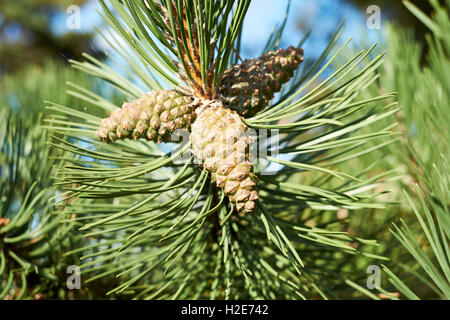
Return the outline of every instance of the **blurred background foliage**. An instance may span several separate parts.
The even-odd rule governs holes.
[[[19,1],[1,1],[0,6],[0,72],[3,73],[16,71],[24,67],[28,64],[42,64],[45,60],[50,60],[63,62],[73,58],[80,59],[83,52],[95,53],[96,49],[91,44],[92,32],[84,32],[80,33],[70,32],[60,34],[51,28],[51,22],[55,16],[64,12],[71,5],[82,5],[87,0],[21,0]],[[66,29],[66,23],[58,25],[60,29]]]
[[[377,94],[396,91],[401,110],[392,118],[376,125],[378,129],[395,121],[399,137],[397,142],[378,151],[376,159],[373,154],[356,158],[345,165],[374,177],[383,172],[394,170],[397,178],[383,181],[378,191],[390,190],[380,199],[397,203],[382,209],[332,212],[333,219],[343,221],[344,229],[350,236],[376,240],[378,245],[365,248],[369,255],[341,256],[341,272],[356,275],[346,283],[344,298],[369,297],[376,299],[449,298],[450,231],[449,190],[449,151],[450,63],[450,20],[448,11],[450,1],[393,1],[366,1],[347,0],[338,2],[357,21],[365,21],[367,6],[375,4],[381,8],[382,29],[369,35],[380,41],[380,50],[387,50],[386,60],[379,72],[378,81],[360,93],[368,98]],[[59,32],[52,23],[58,19],[60,28],[64,28],[65,9],[72,4],[86,6],[93,2],[82,0],[23,0],[0,2],[0,276],[0,299],[28,298],[33,299],[58,298],[104,298],[104,293],[118,284],[113,276],[94,281],[79,291],[66,291],[66,266],[77,263],[79,257],[88,253],[73,251],[86,245],[69,220],[51,213],[60,210],[53,200],[58,199],[59,189],[51,187],[55,160],[69,155],[49,149],[47,131],[41,127],[43,117],[52,111],[44,108],[44,100],[72,106],[81,111],[87,111],[91,105],[65,93],[76,85],[93,88],[101,96],[120,102],[109,90],[86,75],[66,66],[68,59],[83,60],[82,53],[86,52],[101,59],[105,58],[105,44],[96,40],[92,29],[83,29],[76,32]],[[289,42],[290,35],[320,28],[321,20],[310,19],[307,11],[290,10],[291,28],[283,41]],[[378,265],[383,268],[381,289],[370,291],[366,287],[368,265]],[[363,40],[368,31],[363,23],[359,29],[347,28],[347,34],[356,34],[361,38],[348,53],[349,57],[357,50],[371,45]],[[331,0],[317,1],[322,17],[342,18],[343,12],[336,13],[327,6]],[[252,32],[251,21],[259,15],[250,8],[247,29]],[[311,40],[319,42],[330,35],[328,31],[314,36]],[[307,1],[293,0],[293,9],[302,7]],[[256,6],[261,5],[267,10],[266,0],[255,0]],[[253,53],[250,44],[246,49],[244,36],[244,52]]]
[[[0,299],[58,299],[93,298],[104,295],[109,285],[115,282],[112,278],[99,284],[95,283],[80,290],[66,290],[67,266],[77,264],[81,255],[75,254],[66,257],[66,252],[82,245],[86,242],[68,220],[63,222],[63,216],[56,214],[60,209],[54,204],[60,190],[54,187],[53,171],[57,160],[65,156],[63,152],[57,152],[49,147],[49,134],[42,126],[44,117],[48,114],[44,101],[48,99],[70,104],[76,109],[86,111],[90,108],[65,92],[70,89],[70,83],[83,84],[92,88],[96,87],[95,83],[87,76],[60,63],[48,60],[41,65],[30,64],[13,74],[7,74],[2,77],[0,99]]]

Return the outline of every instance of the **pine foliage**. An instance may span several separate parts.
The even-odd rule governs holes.
[[[95,135],[102,118],[120,107],[113,102],[76,84],[72,93],[105,115],[101,116],[75,110],[69,106],[49,104],[53,116],[46,121],[53,135],[52,145],[72,155],[60,161],[61,168],[54,174],[58,186],[62,186],[65,205],[61,214],[66,217],[75,216],[74,223],[84,234],[88,244],[72,252],[87,252],[81,259],[82,274],[86,283],[111,275],[119,277],[122,282],[108,294],[129,295],[137,299],[192,299],[293,298],[338,297],[346,291],[345,279],[359,276],[340,272],[340,265],[345,256],[364,255],[364,250],[355,249],[349,243],[358,243],[363,247],[373,245],[373,241],[353,237],[342,231],[334,213],[340,209],[383,208],[373,190],[387,174],[367,178],[364,171],[356,172],[344,167],[346,162],[377,149],[363,149],[365,141],[393,136],[392,124],[368,134],[360,132],[362,128],[387,118],[397,111],[392,94],[375,95],[367,99],[360,98],[360,91],[377,78],[375,72],[383,60],[383,53],[370,59],[373,47],[356,54],[329,75],[325,73],[347,45],[339,45],[340,26],[317,61],[306,58],[277,96],[259,113],[241,120],[251,129],[255,130],[260,144],[269,142],[263,135],[280,133],[279,146],[270,148],[268,157],[260,157],[253,170],[258,177],[259,199],[252,214],[240,217],[234,213],[235,208],[207,171],[192,162],[188,137],[170,152],[171,145],[160,145],[142,140],[118,140],[109,144],[102,143]],[[118,70],[122,65],[118,63],[111,67],[87,55],[87,62],[73,62],[75,67],[103,80],[123,95],[123,101],[132,101],[153,90],[170,89],[209,99],[213,98],[225,72],[239,60],[240,32],[250,1],[152,1],[114,0],[107,3],[102,1],[102,15],[107,25],[104,37],[126,62],[124,77]],[[276,50],[285,24],[281,24],[268,39],[265,52]],[[270,163],[281,168],[271,174],[265,174]],[[307,39],[306,35],[295,48],[300,48]]]
[[[309,40],[309,33],[287,49],[279,47],[288,15],[273,31],[259,57],[241,60],[242,27],[251,1],[186,0],[100,0],[105,29],[99,32],[115,51],[106,63],[85,53],[85,62],[71,61],[75,71],[50,63],[2,78],[0,101],[0,299],[108,298],[159,299],[317,299],[367,297],[375,299],[450,299],[449,210],[449,98],[450,1],[446,7],[430,0],[435,12],[429,17],[408,1],[403,3],[429,30],[426,52],[411,33],[391,24],[386,28],[388,57],[375,45],[360,50],[341,40],[343,25],[339,25],[323,52],[315,59],[301,48]],[[365,287],[368,265],[382,266],[382,286],[375,291]],[[69,290],[66,282],[70,265],[81,266],[82,290]]]
[[[432,298],[449,299],[449,274],[450,257],[448,248],[449,238],[449,173],[448,160],[450,156],[449,140],[450,134],[448,129],[449,117],[450,83],[447,71],[450,67],[449,51],[450,47],[450,15],[448,10],[450,2],[446,0],[444,7],[437,1],[429,1],[435,12],[430,16],[426,15],[410,2],[404,0],[404,4],[430,31],[426,36],[427,54],[421,45],[414,40],[414,35],[409,31],[402,30],[394,24],[388,26],[387,33],[389,56],[380,72],[380,85],[362,94],[369,96],[376,91],[394,90],[399,92],[398,98],[401,112],[396,115],[399,124],[397,129],[401,134],[401,140],[386,151],[390,155],[387,166],[395,166],[403,170],[404,177],[397,186],[404,189],[398,193],[398,199],[403,204],[395,207],[397,220],[392,225],[391,234],[395,237],[385,245],[392,247],[392,243],[400,243],[403,250],[389,255],[391,261],[385,262],[383,266],[385,282],[379,290],[387,299],[428,299]],[[361,287],[353,284],[358,289],[373,298],[379,298]]]
[[[44,98],[58,100],[63,103],[71,104],[75,110],[82,109],[75,99],[65,94],[67,88],[65,82],[76,80],[80,83],[93,88],[93,84],[86,76],[57,64],[47,61],[44,68],[28,66],[14,76],[8,75],[1,78],[0,113],[0,299],[51,299],[92,298],[102,296],[109,283],[114,283],[114,279],[109,279],[99,285],[85,286],[80,290],[68,290],[66,282],[68,277],[67,268],[78,263],[80,255],[64,255],[67,251],[84,245],[84,240],[74,227],[70,219],[64,220],[64,215],[57,214],[59,209],[52,204],[59,198],[60,189],[54,185],[53,173],[59,159],[64,157],[64,152],[50,148],[48,142],[50,138],[47,131],[41,127],[43,116]]]

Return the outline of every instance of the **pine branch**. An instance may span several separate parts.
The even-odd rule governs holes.
[[[302,298],[338,296],[347,279],[357,280],[356,274],[339,272],[343,256],[370,255],[362,250],[356,250],[348,243],[358,243],[362,248],[374,243],[342,233],[340,222],[333,218],[333,212],[340,209],[381,208],[385,205],[376,200],[378,193],[372,192],[384,175],[366,179],[363,172],[342,170],[346,161],[378,149],[364,150],[364,145],[373,139],[394,137],[390,124],[369,134],[361,132],[363,128],[382,121],[397,111],[395,102],[385,105],[380,102],[394,98],[393,94],[375,95],[364,100],[359,93],[376,79],[376,70],[382,64],[383,55],[369,59],[373,48],[358,53],[324,79],[321,78],[344,49],[335,47],[342,29],[340,25],[321,57],[300,70],[282,73],[289,82],[277,99],[252,118],[241,117],[220,100],[223,75],[239,55],[240,32],[249,1],[161,1],[118,1],[102,2],[104,20],[128,46],[112,42],[129,66],[125,68],[138,83],[126,78],[107,65],[90,57],[86,63],[74,62],[75,67],[104,80],[133,105],[147,91],[171,88],[204,103],[196,112],[201,115],[219,106],[224,113],[236,115],[235,129],[240,126],[251,129],[276,129],[282,134],[277,156],[270,156],[254,164],[254,173],[259,176],[258,187],[259,199],[253,211],[243,213],[236,195],[220,186],[220,178],[205,165],[201,168],[190,160],[180,164],[179,158],[192,148],[192,138],[170,155],[170,149],[150,141],[117,139],[108,144],[99,141],[95,133],[101,122],[100,118],[88,113],[71,112],[71,106],[48,104],[53,113],[46,121],[53,134],[51,145],[72,155],[60,159],[60,168],[55,173],[56,185],[63,187],[65,203],[64,216],[75,214],[74,225],[84,233],[87,244],[71,253],[86,252],[82,258],[82,272],[92,281],[110,275],[119,275],[122,283],[108,294],[130,294],[137,298],[169,298],[192,299],[213,297],[229,299],[248,298]],[[114,103],[77,85],[72,85],[71,94],[91,103],[106,115],[119,109]],[[293,48],[269,54],[258,59],[274,66],[298,66],[300,49]],[[268,41],[266,49],[278,47],[285,21]],[[263,175],[263,161],[283,166],[273,175]],[[131,116],[119,123],[129,133],[138,118]],[[286,81],[272,78],[280,86]],[[217,128],[222,125],[218,117]]]

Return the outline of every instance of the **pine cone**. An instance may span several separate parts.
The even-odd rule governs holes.
[[[298,66],[303,60],[303,49],[290,46],[287,50],[279,49],[275,52],[271,52],[264,54],[258,58],[246,59],[240,64],[236,64],[224,72],[221,85],[219,89],[219,98],[229,107],[235,110],[241,115],[247,117],[253,116],[267,106],[268,102],[274,97],[274,93],[279,92],[283,84],[290,80]]]
[[[100,126],[96,133],[97,137],[101,140],[107,142],[112,142],[118,139],[132,138],[134,139],[143,138],[158,142],[170,142],[172,131],[182,128],[189,130],[192,123],[195,119],[195,115],[196,99],[181,94],[173,90],[155,90],[134,101],[124,103],[121,109],[114,110],[108,118],[102,119]]]
[[[220,188],[222,188],[231,201],[235,204],[239,213],[243,214],[247,214],[253,211],[255,207],[255,201],[259,199],[258,192],[256,186],[257,177],[253,172],[253,166],[249,160],[249,146],[253,139],[247,135],[249,129],[242,121],[238,114],[234,111],[225,107],[220,104],[198,109],[198,113],[197,118],[192,126],[191,138],[192,149],[194,156],[203,163],[203,167],[211,173],[212,180]]]

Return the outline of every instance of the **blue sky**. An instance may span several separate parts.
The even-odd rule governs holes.
[[[379,40],[381,35],[377,32],[367,29],[365,13],[358,10],[341,0],[292,0],[290,12],[288,18],[284,35],[281,43],[283,47],[298,43],[305,31],[297,26],[301,25],[303,29],[310,28],[313,32],[304,47],[306,55],[315,56],[327,45],[327,39],[342,19],[346,20],[346,28],[342,36],[343,42],[352,36],[357,42],[359,38],[373,42]],[[259,55],[274,26],[281,23],[284,17],[288,0],[253,0],[245,21],[243,33],[243,58]],[[79,32],[92,31],[95,26],[100,26],[102,20],[97,11],[100,7],[97,1],[93,0],[84,5],[81,9],[81,28]],[[63,12],[55,17],[51,22],[51,26],[54,32],[59,34],[67,32],[65,20],[68,16]],[[108,50],[108,45],[97,36],[94,41],[103,49]]]
[[[298,43],[305,31],[299,30],[299,25],[306,29],[312,29],[310,40],[305,43],[305,52],[314,55],[319,52],[326,46],[328,37],[336,28],[340,21],[345,18],[347,26],[342,37],[343,41],[351,37],[356,39],[362,35],[362,31],[366,29],[365,24],[365,16],[353,7],[340,0],[293,0],[287,22],[284,36],[281,43],[285,46]],[[244,51],[251,55],[255,55],[262,50],[264,43],[274,26],[283,20],[288,0],[280,0],[276,1],[266,0],[254,0],[249,10],[243,32],[244,46]],[[377,37],[373,35],[374,41]]]

